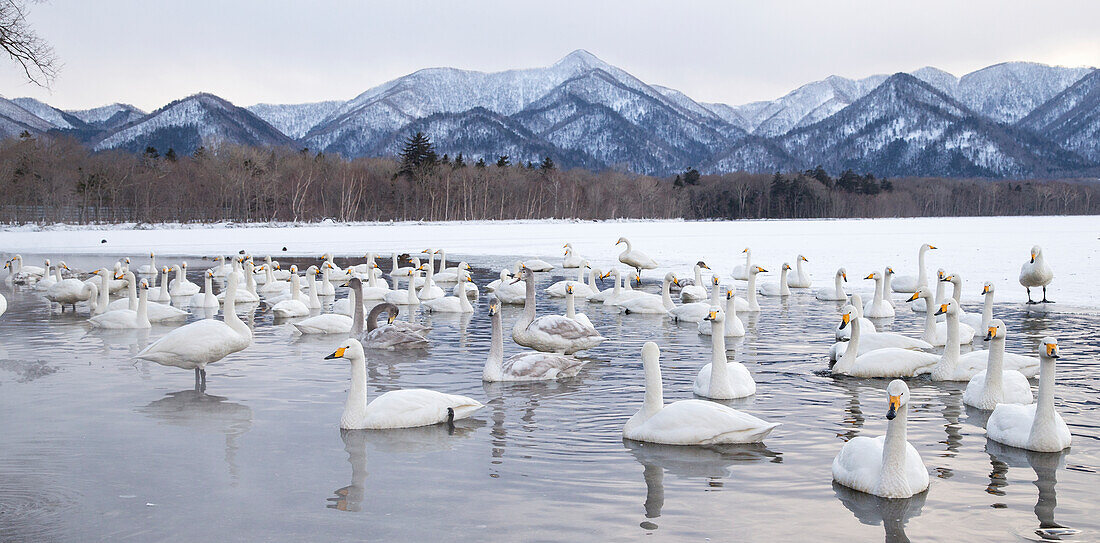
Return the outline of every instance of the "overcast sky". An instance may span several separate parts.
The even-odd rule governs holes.
[[[50,0],[44,4],[30,4],[30,22],[52,44],[64,67],[50,92],[26,83],[10,60],[0,63],[0,94],[6,97],[32,96],[66,110],[126,101],[149,111],[193,92],[209,91],[242,106],[260,102],[291,103],[350,98],[375,85],[424,67],[445,66],[486,71],[549,65],[572,50],[582,48],[648,82],[673,87],[700,101],[736,104],[777,97],[802,84],[833,74],[856,77],[936,66],[958,75],[1002,61],[1025,60],[1073,66],[1100,66],[1100,1],[1065,1],[800,1],[618,2],[594,0],[541,2],[380,2],[299,0],[207,1]]]

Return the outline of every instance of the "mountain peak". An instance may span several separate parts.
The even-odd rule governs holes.
[[[554,64],[554,66],[592,68],[607,68],[609,65],[588,51],[583,49],[578,49],[571,52]]]

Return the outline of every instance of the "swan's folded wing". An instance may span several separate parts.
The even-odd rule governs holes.
[[[466,417],[484,406],[475,400],[464,396],[447,394],[425,389],[406,389],[387,392],[368,403],[364,424],[366,428],[392,428],[424,426],[444,422],[447,418],[447,408],[454,410],[456,420]]]
[[[523,353],[514,355],[504,362],[502,366],[505,373],[519,378],[536,379],[567,377],[575,375],[586,362],[569,356],[552,353]]]
[[[1035,415],[1036,404],[1023,405],[1013,404],[999,404],[990,416],[986,424],[987,436],[997,442],[1016,447],[1022,447],[1026,446],[1030,431]]]
[[[906,463],[905,467],[906,475],[910,488],[914,493],[918,493],[928,488],[929,484],[929,476],[928,471],[921,458],[918,452],[912,444],[906,442]]]
[[[567,340],[576,340],[599,336],[599,333],[593,328],[563,316],[557,315],[548,315],[536,319],[529,327],[529,329],[534,329],[547,334],[561,337]]]
[[[769,423],[756,417],[714,402],[699,400],[681,400],[665,406],[662,410],[646,420],[641,429],[643,434],[649,437],[643,440],[660,443],[683,444],[742,443],[762,441],[779,424]]]
[[[835,458],[832,465],[832,473],[835,481],[847,487],[864,492],[872,492],[876,490],[881,476],[881,468],[884,440],[883,436],[872,438],[861,436],[857,436],[846,442]]]

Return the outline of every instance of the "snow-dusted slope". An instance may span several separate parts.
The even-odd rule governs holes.
[[[55,128],[62,129],[70,129],[83,128],[83,123],[79,120],[68,114],[33,98],[23,97],[11,100],[27,111],[45,121]]]
[[[13,101],[0,97],[0,138],[16,137],[24,131],[32,133],[44,132],[52,129],[53,125],[28,111]]]
[[[299,139],[320,122],[328,117],[338,108],[343,105],[344,101],[325,101],[310,103],[281,105],[262,103],[247,107],[247,109],[279,130],[284,134],[294,139]]]
[[[1064,147],[1096,162],[1100,162],[1100,70],[1094,70],[1070,87],[1035,110],[1019,122],[1018,126],[1046,136]]]
[[[272,145],[293,145],[293,141],[270,125],[247,110],[236,106],[218,97],[207,94],[197,94],[174,102],[111,134],[94,146],[96,150],[120,148],[138,152],[151,145],[161,151],[171,148],[177,153],[191,153],[200,146],[212,147],[224,143],[265,146]]]
[[[1029,176],[1068,171],[1088,166],[1085,162],[1046,141],[1017,130],[986,120],[942,92],[908,74],[900,73],[894,75],[873,91],[830,118],[816,124],[790,132],[778,140],[786,151],[801,160],[804,167],[820,164],[830,171],[850,169],[892,176],[915,175],[948,176]]]
[[[855,101],[880,84],[887,78],[883,75],[876,75],[858,80],[854,80],[832,75],[824,80],[807,84],[774,101],[748,108],[739,108],[745,112],[752,112],[750,118],[754,126],[753,134],[764,136],[777,136],[799,127],[808,125],[828,117]]]
[[[996,121],[1011,123],[1020,119],[1070,86],[1092,70],[1088,68],[1071,68],[1027,62],[1008,62],[987,67],[960,77],[955,98],[975,111]]]
[[[91,127],[105,129],[111,129],[121,126],[145,116],[145,112],[129,104],[116,103],[86,110],[71,110],[65,111]]]

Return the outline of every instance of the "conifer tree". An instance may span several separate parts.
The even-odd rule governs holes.
[[[507,167],[511,164],[509,155],[500,155],[495,165],[499,168]]]

